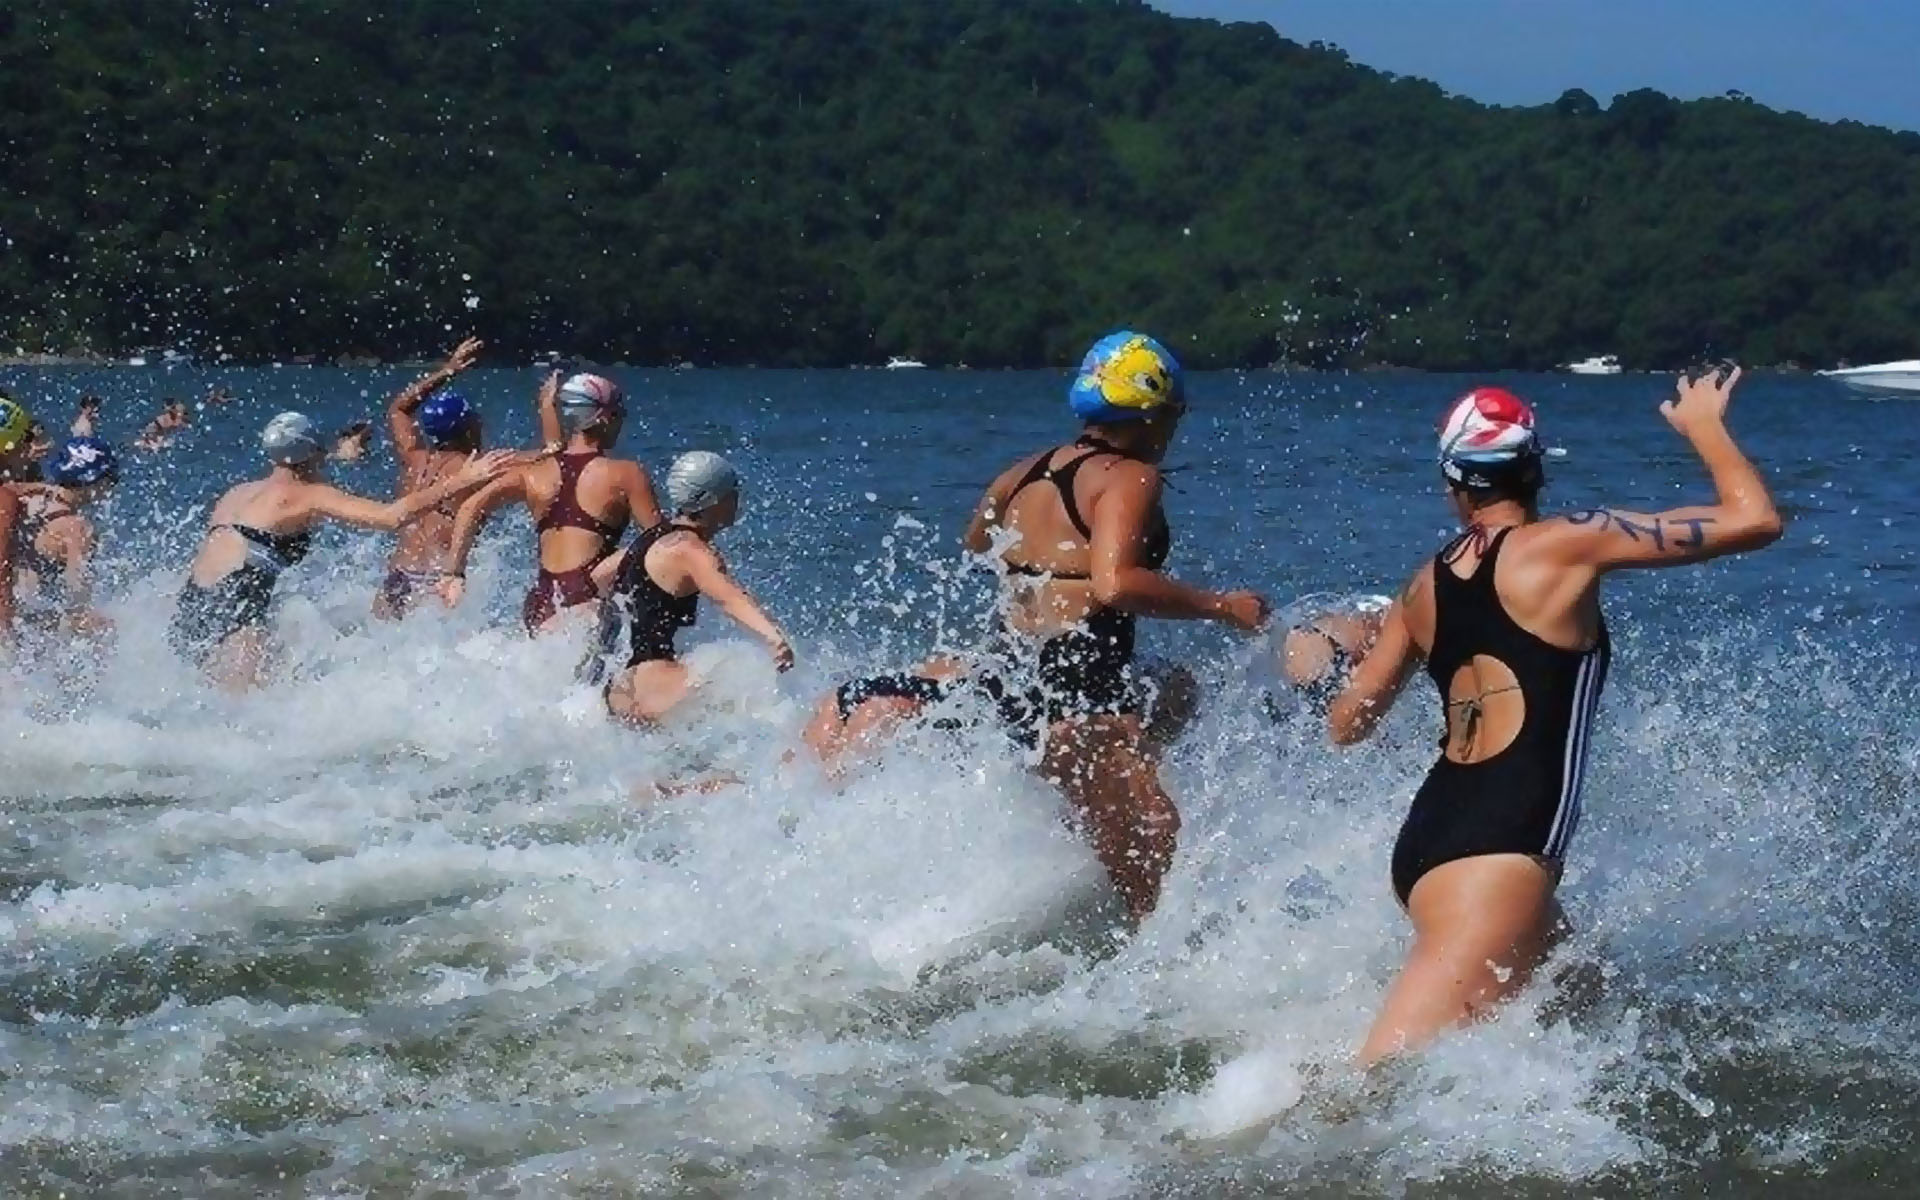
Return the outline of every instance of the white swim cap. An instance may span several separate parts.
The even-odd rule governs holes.
[[[610,379],[596,374],[578,373],[562,382],[557,395],[557,407],[564,429],[570,434],[625,414],[625,398],[622,389]]]
[[[671,507],[676,514],[694,514],[707,510],[739,490],[738,471],[726,460],[717,454],[704,451],[694,451],[679,456],[672,465],[667,476],[666,487]]]
[[[265,427],[261,436],[261,444],[270,461],[283,465],[300,465],[324,454],[324,446],[311,420],[301,412],[287,411],[276,415]]]

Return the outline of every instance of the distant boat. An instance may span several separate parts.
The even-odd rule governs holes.
[[[148,365],[147,357],[135,355],[126,360],[126,365],[130,367],[144,367]]]
[[[886,365],[885,369],[892,370],[915,369],[925,369],[926,363],[906,357],[895,356],[890,358]]]
[[[1920,360],[1901,361],[1824,371],[1819,374],[1862,394],[1888,396],[1899,395],[1920,395]]]
[[[1623,371],[1618,356],[1610,355],[1595,356],[1567,364],[1562,369],[1569,373],[1580,375],[1617,375]]]

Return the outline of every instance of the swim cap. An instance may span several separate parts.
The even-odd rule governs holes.
[[[468,429],[477,415],[468,401],[460,392],[444,389],[429,396],[416,411],[416,422],[423,435],[431,442],[438,446],[457,439]]]
[[[1531,408],[1515,394],[1498,387],[1479,387],[1465,394],[1448,409],[1439,424],[1439,461],[1444,475],[1452,482],[1470,488],[1493,488],[1513,467],[1537,467],[1542,452]]]
[[[623,415],[625,411],[625,397],[620,387],[608,378],[594,374],[580,373],[570,377],[560,386],[557,402],[563,425],[571,433],[600,422],[606,417]]]
[[[29,439],[33,421],[26,409],[10,397],[0,394],[0,452],[10,451],[23,444]]]
[[[672,465],[665,480],[668,497],[674,513],[695,514],[711,508],[739,490],[739,477],[734,467],[720,455],[704,451],[694,451],[679,456]]]
[[[298,412],[289,411],[280,413],[267,424],[261,435],[262,447],[271,461],[281,465],[298,465],[320,457],[324,452],[322,441],[310,419]]]
[[[1068,398],[1074,413],[1087,423],[1110,423],[1142,419],[1163,408],[1184,404],[1182,369],[1170,352],[1153,338],[1127,330],[1103,336],[1086,354],[1071,385]]]
[[[70,438],[60,446],[45,470],[51,482],[63,486],[84,486],[102,482],[110,482],[118,478],[118,463],[114,452],[106,442],[90,437]]]

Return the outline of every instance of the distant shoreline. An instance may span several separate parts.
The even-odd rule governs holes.
[[[262,369],[308,367],[339,369],[433,369],[439,359],[414,358],[382,359],[359,354],[327,359],[305,355],[279,360],[232,360],[212,362],[183,357],[175,358],[15,352],[0,355],[0,368],[41,368],[148,369],[174,367],[192,369]],[[1051,363],[976,368],[961,364],[932,364],[902,372],[892,372],[882,364],[845,364],[836,366],[768,367],[758,364],[654,364],[568,359],[561,360],[606,369],[652,371],[720,370],[854,370],[893,373],[942,373],[972,371],[1065,371],[1070,364]],[[1564,374],[1571,377],[1606,378],[1602,375],[1584,375],[1558,367],[1531,369],[1470,367],[1455,371],[1384,363],[1368,363],[1350,367],[1315,367],[1302,364],[1273,363],[1269,364],[1192,368],[1197,371],[1252,372],[1301,372],[1321,374]],[[1753,366],[1748,369],[1773,374],[1815,374],[1817,369],[1791,362]],[[1624,375],[1666,375],[1678,373],[1683,367],[1625,369]],[[553,360],[536,359],[526,363],[506,365],[501,369],[539,368]]]

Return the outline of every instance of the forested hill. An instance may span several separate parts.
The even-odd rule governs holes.
[[[1063,363],[1092,335],[1124,322],[1151,329],[1197,364],[1386,362],[1439,368],[1531,366],[1612,350],[1636,365],[1671,365],[1708,352],[1810,364],[1920,355],[1920,136],[1780,114],[1739,98],[1683,103],[1643,91],[1601,105],[1581,92],[1537,109],[1493,109],[1287,41],[1267,27],[1170,18],[1131,0],[387,0],[372,4],[14,0],[1,9],[0,346],[60,350],[171,346],[250,357],[421,352],[470,327],[509,352],[548,349],[636,362],[852,364],[899,354],[973,366]]]

